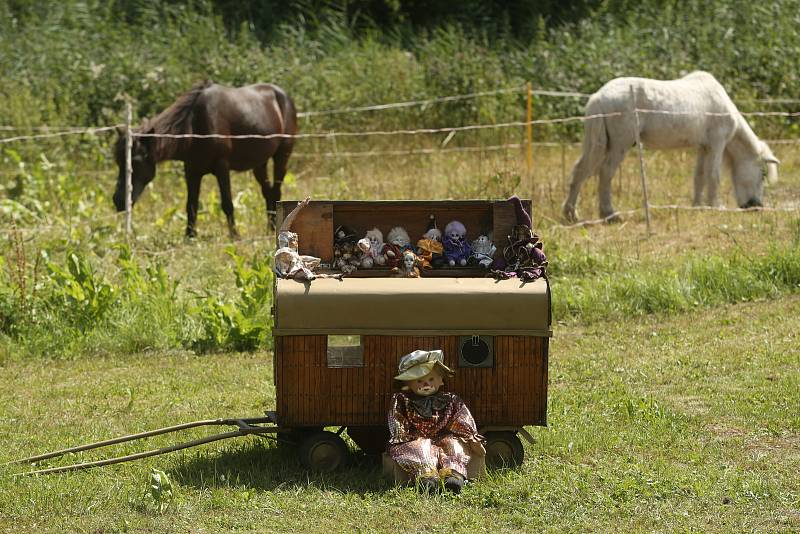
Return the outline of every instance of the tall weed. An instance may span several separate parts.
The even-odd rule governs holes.
[[[271,330],[271,310],[273,279],[271,262],[262,258],[254,258],[248,263],[231,248],[227,252],[234,262],[232,269],[235,279],[237,298],[229,300],[209,292],[198,296],[196,304],[189,309],[198,325],[198,333],[187,340],[192,348],[203,352],[222,349],[241,351],[253,350],[263,345],[267,340]]]

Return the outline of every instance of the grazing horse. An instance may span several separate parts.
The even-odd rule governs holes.
[[[616,214],[611,202],[612,178],[629,148],[636,143],[636,126],[630,90],[633,86],[635,103],[639,113],[639,135],[642,143],[649,148],[678,148],[697,147],[698,155],[694,175],[694,205],[701,205],[704,187],[707,205],[719,205],[718,192],[721,165],[724,161],[730,169],[737,203],[742,208],[762,206],[763,172],[765,164],[769,182],[776,182],[778,161],[767,145],[757,137],[721,85],[711,74],[697,71],[677,80],[665,81],[641,78],[619,78],[609,81],[588,100],[585,116],[612,115],[586,119],[582,154],[572,170],[569,193],[562,207],[563,216],[569,221],[577,221],[576,204],[581,185],[589,176],[599,173],[599,208],[601,216],[611,218]]]
[[[261,188],[270,222],[274,226],[276,203],[281,199],[281,187],[295,138],[280,136],[297,134],[296,110],[292,101],[281,88],[270,84],[258,84],[237,88],[231,88],[205,81],[194,86],[165,110],[133,131],[132,162],[132,201],[136,201],[145,187],[155,176],[157,163],[167,160],[183,160],[187,192],[187,237],[196,237],[195,225],[201,181],[204,174],[215,174],[219,186],[222,209],[226,216],[230,237],[238,238],[231,194],[230,171],[252,170]],[[125,133],[123,129],[116,143],[115,152],[119,173],[113,200],[118,211],[125,211]],[[248,139],[147,136],[156,134],[179,135],[183,134],[232,136],[249,135],[276,136],[264,139]],[[273,158],[273,183],[268,182],[267,161]]]

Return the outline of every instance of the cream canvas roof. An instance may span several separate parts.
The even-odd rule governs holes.
[[[517,279],[498,281],[488,278],[346,278],[342,280],[330,279],[316,279],[311,284],[282,279],[277,280],[274,335],[358,334],[393,335],[525,335],[550,336],[550,296],[547,282],[541,279],[524,285]]]

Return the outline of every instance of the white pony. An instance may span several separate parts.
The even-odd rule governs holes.
[[[641,78],[619,78],[609,81],[588,100],[585,116],[613,114],[619,115],[586,120],[582,154],[572,170],[569,193],[562,207],[563,216],[570,221],[577,221],[576,204],[581,185],[590,175],[599,174],[599,210],[602,217],[612,218],[615,212],[611,201],[612,177],[627,152],[635,143],[635,120],[630,90],[632,85],[637,109],[644,110],[639,112],[639,135],[644,146],[657,149],[697,147],[698,154],[694,175],[694,205],[701,205],[704,187],[707,205],[719,205],[718,192],[721,166],[724,161],[731,170],[737,205],[743,208],[762,206],[763,170],[766,163],[768,182],[777,181],[777,160],[768,146],[756,136],[718,81],[709,73],[698,71],[676,80],[665,81]]]

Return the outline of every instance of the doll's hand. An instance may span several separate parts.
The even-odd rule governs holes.
[[[388,250],[386,253],[386,256],[390,258],[393,258],[397,255],[392,250]]]

